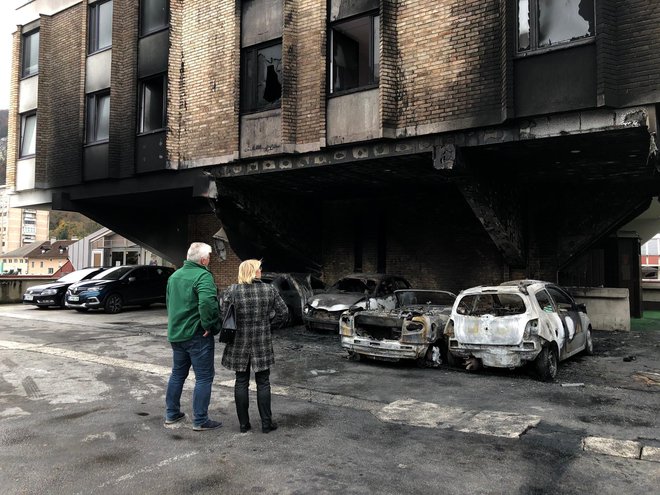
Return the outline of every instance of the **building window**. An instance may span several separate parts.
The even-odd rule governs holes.
[[[44,264],[42,260],[40,263],[40,268],[43,268]]]
[[[38,66],[39,58],[39,30],[35,30],[23,35],[22,52],[22,61],[21,76],[26,77],[34,75],[38,73],[39,65]]]
[[[139,91],[140,104],[138,129],[140,133],[145,133],[160,130],[165,128],[166,116],[166,76],[163,74],[147,79],[141,81]]]
[[[242,104],[242,110],[247,112],[264,110],[272,108],[278,108],[280,104],[282,88],[282,50],[281,39],[274,43],[270,42],[265,45],[261,45],[244,48],[242,56],[243,72],[241,88]]]
[[[552,0],[518,0],[518,52],[527,52],[559,45],[595,36],[594,22],[595,18],[594,5],[594,0],[564,0],[560,2]]]
[[[20,148],[20,157],[35,156],[36,148],[36,133],[37,117],[36,113],[31,113],[29,114],[25,114],[21,116],[21,125]]]
[[[380,54],[379,49],[380,26],[379,15],[374,14],[332,23],[330,35],[331,54],[330,59],[331,69],[330,92],[332,93],[377,85],[379,81]]]
[[[169,23],[168,16],[168,0],[141,0],[140,9],[140,35],[143,36],[167,28]]]
[[[48,274],[53,274],[53,268],[51,267],[49,268],[48,269]]]
[[[112,24],[113,4],[112,0],[100,1],[90,5],[88,26],[89,38],[89,42],[88,53],[91,54],[104,49],[111,47],[112,43]]]
[[[102,141],[106,141],[109,137],[109,124],[110,96],[110,92],[102,92],[87,95],[87,102],[86,138],[86,143],[92,143]]]

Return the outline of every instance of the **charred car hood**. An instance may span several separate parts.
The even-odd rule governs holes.
[[[329,311],[336,311],[345,310],[368,297],[361,293],[324,293],[309,298],[308,303],[314,308]]]

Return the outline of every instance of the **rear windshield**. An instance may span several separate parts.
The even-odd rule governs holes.
[[[503,316],[521,314],[525,313],[526,307],[523,298],[517,294],[495,294],[484,294],[466,295],[460,301],[457,308],[457,313],[469,316],[482,316],[488,314],[496,316]]]
[[[449,293],[437,291],[407,291],[401,290],[395,292],[397,300],[399,306],[423,305],[444,306],[450,306],[454,304],[455,297]]]

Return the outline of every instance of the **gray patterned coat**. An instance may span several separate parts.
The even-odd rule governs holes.
[[[250,284],[234,284],[226,290],[220,304],[223,318],[230,300],[233,300],[236,312],[237,328],[234,343],[226,345],[221,362],[225,368],[236,371],[245,371],[249,362],[253,371],[262,371],[270,368],[274,362],[274,354],[271,333],[271,325],[276,327],[288,318],[288,309],[276,289],[270,285],[256,279]]]

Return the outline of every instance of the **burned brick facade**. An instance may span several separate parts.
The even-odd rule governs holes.
[[[660,37],[660,9],[649,1],[571,0],[556,8],[576,22],[559,25],[549,11],[543,29],[518,9],[538,3],[511,0],[425,2],[418,0],[246,0],[209,2],[198,0],[148,2],[168,11],[166,24],[143,33],[146,2],[112,0],[112,42],[105,52],[88,53],[90,10],[109,0],[34,1],[17,10],[20,30],[15,34],[8,176],[16,204],[78,210],[179,265],[191,240],[210,241],[222,226],[231,244],[225,260],[211,265],[222,287],[232,282],[239,259],[262,256],[268,271],[315,271],[331,282],[351,271],[388,272],[408,277],[415,286],[453,290],[522,276],[604,285],[612,237],[657,196],[656,110],[660,99],[660,67],[652,57]],[[36,157],[20,156],[22,104],[38,86]],[[38,83],[20,77],[22,35],[37,25],[41,31]],[[108,138],[88,143],[90,94],[110,94]],[[150,78],[164,74],[163,127],[143,131],[144,119],[156,112]]]

